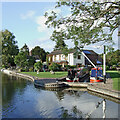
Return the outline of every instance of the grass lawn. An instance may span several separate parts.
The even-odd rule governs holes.
[[[116,71],[107,71],[107,73],[109,73],[113,81],[113,89],[118,90],[120,91],[120,72]]]
[[[55,72],[55,74],[51,74],[50,72],[39,72],[39,74],[36,73],[38,72],[20,72],[26,74],[37,77],[42,78],[59,78],[67,76],[67,72]]]

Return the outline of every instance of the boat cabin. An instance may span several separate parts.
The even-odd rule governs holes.
[[[102,68],[92,68],[91,71],[91,77],[103,77],[103,73]]]
[[[92,68],[91,71],[90,81],[91,83],[98,82],[103,82],[103,72],[102,68],[98,67],[100,68]]]

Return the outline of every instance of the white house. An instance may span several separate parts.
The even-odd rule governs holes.
[[[85,58],[83,54],[79,54],[75,56],[75,54],[74,56],[75,51],[74,49],[70,51],[67,56],[64,55],[62,51],[59,50],[51,52],[52,53],[48,54],[48,60],[50,64],[53,62],[60,64],[64,67],[64,65],[68,64],[69,65],[79,65],[77,64],[82,65],[88,65],[90,64],[88,60]],[[88,58],[95,64],[102,64],[102,60],[100,56],[92,50],[83,50],[83,51]]]

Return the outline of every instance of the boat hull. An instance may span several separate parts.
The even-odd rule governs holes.
[[[80,78],[69,79],[71,78],[66,78],[66,81],[69,82],[90,82],[90,79],[85,79],[88,78],[89,78],[90,75],[87,73],[88,74],[83,74],[85,75],[78,77]]]
[[[90,78],[90,83],[101,82],[103,82],[103,79],[98,79],[100,78],[97,79],[93,77]]]

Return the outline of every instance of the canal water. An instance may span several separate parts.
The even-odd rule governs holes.
[[[119,104],[115,102],[110,101],[106,99],[101,98],[88,93],[85,89],[73,89],[69,88],[63,89],[44,89],[35,87],[33,83],[31,81],[6,75],[7,74],[2,74],[2,118],[87,118],[85,117],[94,118],[118,118],[118,108]]]

